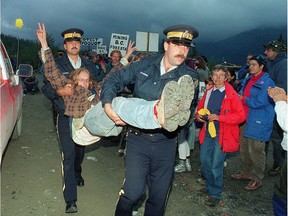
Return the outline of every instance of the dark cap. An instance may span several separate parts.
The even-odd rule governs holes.
[[[268,43],[263,45],[265,49],[270,49],[276,52],[285,52],[286,50],[286,45],[284,43],[277,40],[274,40]]]
[[[266,60],[267,62],[266,58],[262,55],[256,55],[252,56],[249,60],[250,62],[250,60],[254,60],[258,62],[259,65],[266,65]]]
[[[81,29],[75,28],[72,28],[68,29],[62,32],[61,35],[64,39],[64,41],[68,39],[75,40],[79,40],[80,42],[81,37],[84,33]]]
[[[164,29],[163,33],[167,36],[167,41],[170,41],[177,44],[181,44],[187,46],[193,46],[192,41],[193,38],[197,38],[199,34],[198,30],[195,28],[191,26],[187,25],[177,25],[169,27],[165,29]]]

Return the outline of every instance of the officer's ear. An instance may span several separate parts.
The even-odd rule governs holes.
[[[169,43],[166,41],[164,43],[164,50],[167,51]]]

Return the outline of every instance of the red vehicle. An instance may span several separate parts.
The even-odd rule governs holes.
[[[2,41],[0,39],[0,90],[1,94],[0,101],[1,108],[0,121],[0,138],[1,142],[0,151],[0,162],[1,164],[3,154],[8,143],[10,138],[17,139],[21,135],[22,121],[22,113],[23,93],[23,89],[21,79],[20,77],[27,77],[31,76],[33,70],[32,66],[28,65],[19,65],[19,69],[15,73],[11,64],[10,59]]]

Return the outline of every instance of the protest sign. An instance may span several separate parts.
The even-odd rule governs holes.
[[[129,35],[120,34],[114,33],[112,33],[109,48],[109,54],[108,52],[109,56],[111,52],[116,49],[120,51],[122,56],[125,56],[129,40]]]

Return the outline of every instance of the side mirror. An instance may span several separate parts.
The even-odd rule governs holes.
[[[27,64],[20,64],[18,69],[16,73],[18,76],[23,77],[28,77],[32,76],[33,72],[33,67],[31,65]]]

